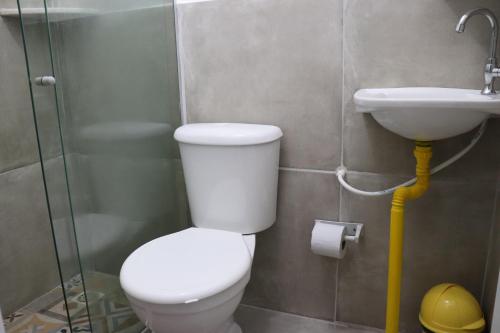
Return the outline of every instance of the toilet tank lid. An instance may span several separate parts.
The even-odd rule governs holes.
[[[281,138],[283,134],[280,128],[275,126],[268,125],[237,123],[195,123],[181,126],[174,132],[174,137],[178,142],[203,145],[248,145],[261,144],[271,142]]]

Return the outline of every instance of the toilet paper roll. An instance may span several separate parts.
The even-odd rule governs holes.
[[[329,223],[320,222],[316,222],[312,231],[311,244],[311,251],[316,254],[340,259],[343,258],[346,252],[346,245],[345,243],[346,227]]]

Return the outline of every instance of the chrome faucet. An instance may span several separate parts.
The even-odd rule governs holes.
[[[484,75],[485,85],[481,93],[485,95],[497,94],[494,86],[496,77],[500,77],[500,68],[497,67],[496,51],[498,34],[498,22],[494,13],[488,9],[484,8],[477,8],[479,9],[474,9],[467,12],[461,17],[456,27],[456,32],[461,33],[465,31],[467,21],[473,16],[478,15],[482,15],[487,18],[491,26],[490,49],[488,58],[484,70]]]

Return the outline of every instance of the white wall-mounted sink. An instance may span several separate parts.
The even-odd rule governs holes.
[[[480,90],[441,88],[398,88],[364,89],[358,90],[354,95],[354,100],[357,112],[371,113],[377,122],[387,129],[408,139],[426,141],[438,140],[455,136],[469,131],[478,125],[492,114],[500,115],[500,95],[481,95]]]

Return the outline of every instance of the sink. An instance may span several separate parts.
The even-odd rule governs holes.
[[[424,141],[429,141],[449,138],[469,131],[480,124],[484,120],[493,114],[500,115],[500,95],[482,95],[480,90],[424,87],[409,87],[403,88],[362,89],[353,94],[357,112],[366,113],[371,113],[377,122],[385,128],[408,139]]]

